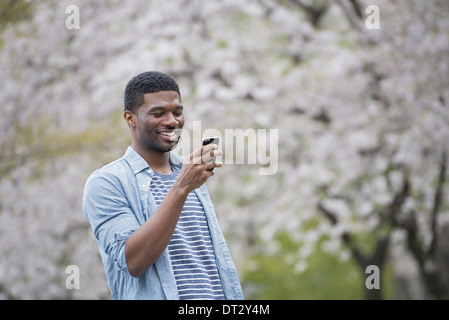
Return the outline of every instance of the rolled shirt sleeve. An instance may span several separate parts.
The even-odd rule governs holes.
[[[97,240],[99,248],[106,254],[113,263],[116,269],[129,272],[127,266],[125,252],[125,244],[130,235],[140,226],[133,211],[132,211],[120,182],[115,176],[102,173],[94,172],[88,179],[85,186],[83,201],[83,211],[86,218],[92,226],[94,236]]]

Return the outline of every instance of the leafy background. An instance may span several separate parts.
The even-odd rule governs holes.
[[[0,1],[0,185],[0,299],[111,299],[94,237],[81,211],[82,189],[89,173],[123,154],[131,140],[122,116],[124,87],[131,77],[145,70],[158,70],[170,74],[180,83],[188,130],[193,130],[193,121],[201,121],[202,129],[278,129],[278,169],[275,175],[259,175],[261,164],[247,165],[226,164],[208,183],[218,216],[239,271],[246,299],[447,299],[449,295],[448,197],[447,152],[449,145],[449,3],[444,0],[372,0],[257,0],[240,1],[160,0],[42,1]],[[80,268],[80,290],[69,290],[65,287],[66,267],[73,264]],[[366,290],[366,269],[370,264],[380,267],[380,289]],[[72,4],[80,8],[80,29],[66,29],[66,8]],[[366,29],[367,6],[375,4],[380,9],[380,29]]]

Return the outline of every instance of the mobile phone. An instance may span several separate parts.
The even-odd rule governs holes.
[[[212,137],[206,137],[202,139],[202,145],[204,146],[210,144],[216,144],[218,147],[219,141],[219,137],[215,136],[210,136]],[[212,157],[210,161],[215,161],[216,159],[216,157]],[[214,168],[210,169],[213,170]]]
[[[212,144],[210,143],[217,144],[218,146],[219,141],[219,137],[214,136],[212,137],[206,137],[202,139],[202,143],[203,147],[205,145]]]

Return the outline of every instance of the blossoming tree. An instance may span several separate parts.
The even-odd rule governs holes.
[[[392,261],[398,276],[406,275],[409,269],[420,277],[422,285],[415,293],[407,280],[402,290],[411,298],[448,298],[448,235],[447,175],[449,136],[449,20],[444,18],[449,6],[444,0],[420,1],[305,0],[221,1],[64,1],[18,2],[20,9],[6,6],[3,10],[14,10],[17,20],[1,18],[0,44],[1,90],[0,179],[0,298],[109,298],[103,269],[91,231],[82,214],[81,199],[85,180],[91,171],[123,154],[129,142],[127,127],[121,117],[123,90],[130,77],[145,70],[161,70],[170,74],[179,82],[186,111],[186,130],[193,130],[192,121],[201,120],[203,129],[278,129],[278,153],[269,158],[278,163],[275,174],[260,176],[258,165],[226,164],[208,183],[222,225],[238,265],[242,266],[249,247],[269,254],[278,250],[277,239],[282,232],[301,245],[291,264],[299,273],[307,267],[307,259],[316,246],[345,258],[354,259],[363,273],[370,264],[379,267],[382,276],[386,261]],[[68,290],[64,284],[66,266],[76,264],[80,271],[80,290]],[[79,7],[79,28],[67,28],[67,6]],[[365,11],[370,4],[378,7],[379,29],[366,27],[371,11]],[[381,290],[366,290],[366,298],[381,298]]]

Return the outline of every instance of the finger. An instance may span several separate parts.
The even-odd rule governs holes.
[[[201,150],[201,154],[203,155],[212,151],[213,150],[214,150],[218,149],[218,145],[214,144],[212,144],[208,145],[202,146]]]
[[[223,154],[223,152],[222,151],[218,149],[213,149],[215,150],[211,150],[210,153],[211,157],[215,157],[222,156]]]
[[[216,157],[217,156],[212,156],[209,154],[208,154],[202,157],[202,163],[204,163],[209,164],[217,160]]]
[[[217,149],[213,149],[208,153],[203,154],[202,159],[204,163],[209,163],[216,160],[216,157],[223,155],[223,153],[222,151]]]
[[[192,160],[198,157],[200,157],[204,154],[209,152],[214,149],[216,149],[219,147],[215,144],[209,144],[196,149],[190,154],[189,158]]]
[[[202,158],[203,148],[207,146],[203,146],[201,147],[196,149],[189,155],[188,159],[189,159],[188,163],[195,164],[202,164]]]
[[[206,164],[205,167],[207,171],[213,171],[214,169],[214,168],[218,167],[222,167],[223,165],[223,163],[221,162],[217,162],[213,161],[213,162]]]

